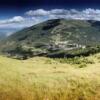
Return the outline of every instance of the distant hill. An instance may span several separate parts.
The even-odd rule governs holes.
[[[6,34],[2,33],[0,33],[0,40],[1,40],[7,37]]]
[[[40,56],[59,57],[63,57],[67,56],[68,57],[76,55],[80,55],[80,51],[81,49],[81,54],[84,54],[84,52],[89,53],[91,49],[90,48],[94,49],[98,50],[96,51],[91,51],[94,52],[100,51],[97,49],[99,48],[98,46],[100,43],[100,23],[99,21],[87,20],[75,20],[57,19],[52,19],[54,20],[49,20],[44,22],[22,30],[8,37],[0,43],[1,48],[0,49],[1,52],[8,55],[13,56],[22,57],[24,56],[25,58],[33,56]],[[95,48],[93,48],[94,46]],[[88,47],[88,51],[87,49]]]

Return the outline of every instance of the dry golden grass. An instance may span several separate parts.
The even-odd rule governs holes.
[[[25,60],[20,60],[12,59],[5,57],[0,56],[0,100],[100,100],[100,54],[96,54],[96,55],[85,58],[95,62],[92,64],[87,64],[87,66],[80,68],[78,64],[60,63],[58,60],[48,59],[50,58],[36,57],[31,59]]]

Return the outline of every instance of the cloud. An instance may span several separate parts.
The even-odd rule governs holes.
[[[89,8],[84,10],[83,9],[82,13],[90,15],[92,15],[96,14],[96,15],[100,14],[100,10],[98,9],[93,9]]]
[[[66,10],[68,9],[54,9],[48,10],[40,9],[27,11],[25,14],[27,16],[22,17],[24,16],[15,16],[9,19],[1,20],[0,21],[0,28],[5,28],[3,27],[8,28],[6,27],[11,28],[22,28],[31,26],[46,20],[51,19],[63,18],[68,19],[74,19],[78,20],[76,19],[85,20],[99,20],[100,22],[100,11],[99,9],[95,9],[87,8],[89,9],[80,10],[72,9]]]
[[[4,20],[0,20],[0,24],[4,24],[15,23],[19,23],[24,21],[24,18],[21,16],[15,16],[15,17],[8,19]]]
[[[53,14],[59,15],[60,13],[60,15],[66,13],[67,10],[62,9],[58,9],[48,10],[40,9],[36,9],[38,10],[31,10],[26,12],[25,14],[29,16],[45,16]]]
[[[8,32],[7,31],[6,36],[9,36],[13,34],[15,32]]]
[[[9,19],[1,20],[0,21],[0,33],[2,33],[2,32],[8,36],[12,34],[12,33],[16,33],[15,32],[20,30],[26,27],[29,27],[43,21],[44,20],[40,17],[41,18],[35,17],[24,17],[20,16],[16,16],[14,17]]]
[[[31,10],[27,12],[26,11],[26,15],[33,16],[44,16],[49,14],[49,11],[47,11],[43,9],[38,9],[36,10]]]
[[[48,10],[40,9],[27,11],[25,14],[28,16],[41,17],[45,17],[49,19],[61,18],[72,19],[88,20],[100,20],[100,10],[98,9],[93,9],[89,8],[84,10],[83,10],[69,9],[71,10],[63,9],[56,9]]]
[[[89,8],[87,9],[82,10],[72,9],[54,9],[48,10],[42,9],[30,10],[26,12],[24,12],[26,13],[22,15],[24,16],[15,16],[9,19],[1,20],[0,21],[0,30],[2,31],[1,29],[7,30],[5,29],[11,29],[4,32],[8,34],[8,35],[13,33],[11,32],[13,32],[17,31],[26,27],[30,27],[31,26],[47,20],[52,19],[63,18],[68,19],[83,20],[95,20],[100,21],[100,9],[93,9]],[[11,31],[12,30],[14,31]]]
[[[1,20],[0,21],[0,29],[5,29],[3,28],[8,29],[8,28],[11,29],[11,28],[14,29],[16,28],[21,29],[22,28],[31,26],[38,23],[39,22],[41,21],[37,18],[35,17],[24,17],[20,16],[16,16],[14,17],[9,19]]]

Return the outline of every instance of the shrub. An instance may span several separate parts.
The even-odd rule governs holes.
[[[65,58],[55,59],[61,63],[76,64],[81,66],[82,63],[82,65],[89,64],[93,64],[95,62],[84,57],[77,57],[73,58]]]
[[[82,68],[87,67],[87,65],[83,63],[84,64],[81,64],[77,67]]]

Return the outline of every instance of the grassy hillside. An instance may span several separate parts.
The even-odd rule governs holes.
[[[65,54],[64,55],[70,54],[70,51],[68,54],[67,52],[71,50],[77,51],[77,49],[82,49],[92,47],[100,45],[100,38],[99,40],[100,34],[100,23],[99,21],[95,21],[89,20],[90,21],[82,20],[75,20],[57,19],[52,19],[54,20],[49,20],[47,21],[36,25],[28,28],[26,28],[10,36],[4,40],[0,43],[0,50],[3,53],[7,54],[11,56],[15,56],[19,57],[19,58],[24,56],[24,58],[31,57],[39,55],[46,56],[56,55],[56,52],[62,52],[62,50]],[[61,55],[60,56],[61,58]]]
[[[100,54],[95,54],[97,55],[86,57],[77,58],[69,59],[53,59],[41,57],[37,57],[26,60],[18,60],[0,56],[0,100],[100,100]]]

